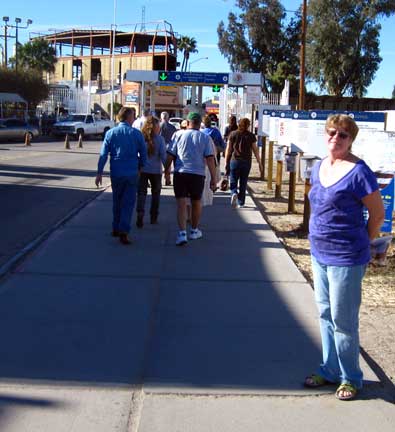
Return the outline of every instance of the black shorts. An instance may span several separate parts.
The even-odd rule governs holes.
[[[205,176],[195,174],[185,173],[181,173],[175,172],[173,178],[174,192],[176,198],[186,198],[188,197],[192,200],[200,200],[204,188]]]

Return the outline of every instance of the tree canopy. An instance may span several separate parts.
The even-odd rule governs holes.
[[[263,74],[265,89],[277,92],[282,90],[285,79],[289,79],[295,88],[296,78],[299,74],[299,52],[300,46],[299,37],[301,21],[299,12],[293,19],[287,20],[286,11],[278,0],[263,1],[259,0],[237,0],[236,5],[240,11],[238,15],[233,12],[229,13],[227,27],[222,20],[218,26],[217,31],[219,39],[218,45],[221,52],[229,62],[232,71],[249,72],[259,72]]]
[[[27,101],[31,107],[36,105],[43,100],[47,98],[49,89],[47,84],[44,83],[41,72],[34,70],[20,70],[16,71],[13,69],[9,69],[4,67],[0,67],[0,92],[6,92],[17,93]]]
[[[198,52],[197,47],[197,43],[195,39],[196,38],[185,36],[180,36],[177,40],[177,46],[180,51],[183,52],[183,61],[181,67],[181,71],[186,71],[189,60],[190,54],[192,53],[196,53]]]
[[[23,44],[18,45],[18,67],[25,69],[34,69],[43,72],[54,72],[55,68],[55,64],[57,61],[56,54],[56,50],[51,46],[49,42],[43,39],[35,39],[22,45]],[[10,63],[15,64],[15,57],[10,58]]]
[[[373,80],[382,59],[379,54],[379,38],[381,27],[378,21],[379,17],[391,15],[395,10],[395,0],[310,0],[308,10],[307,42],[306,47],[306,65],[308,76],[317,83],[330,94],[338,96],[348,95],[362,97]]]

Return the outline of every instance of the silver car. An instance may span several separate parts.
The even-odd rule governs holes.
[[[24,140],[26,135],[29,134],[31,140],[39,135],[39,132],[37,128],[27,123],[23,120],[17,119],[0,119],[0,141],[15,140]]]

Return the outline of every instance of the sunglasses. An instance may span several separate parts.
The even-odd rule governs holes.
[[[350,137],[350,135],[344,132],[341,132],[337,130],[327,130],[327,134],[331,137],[334,137],[337,133],[340,139],[346,139]]]

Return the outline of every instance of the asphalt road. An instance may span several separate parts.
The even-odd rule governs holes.
[[[34,141],[31,147],[26,147],[20,143],[0,143],[0,233],[0,267],[7,263],[24,248],[48,230],[74,210],[91,199],[97,194],[98,190],[94,184],[98,156],[101,145],[101,141],[84,141],[82,149],[77,148],[77,141],[71,141],[71,150],[65,150],[63,141],[44,142]]]

